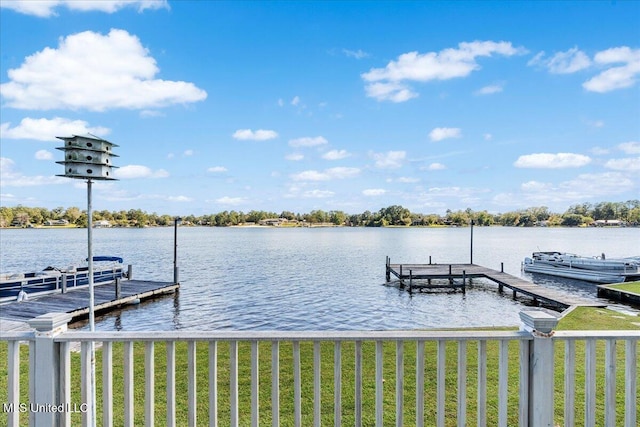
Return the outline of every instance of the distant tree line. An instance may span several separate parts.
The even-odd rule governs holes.
[[[617,202],[583,203],[570,206],[564,213],[554,213],[544,206],[536,207],[496,214],[468,209],[455,211],[447,210],[445,215],[412,213],[409,209],[396,205],[383,208],[376,212],[365,211],[359,214],[348,214],[342,211],[331,211],[315,210],[304,214],[285,211],[280,213],[252,210],[246,213],[234,210],[199,216],[190,215],[181,217],[183,224],[211,226],[228,226],[256,224],[269,219],[286,219],[288,224],[303,225],[332,224],[338,226],[356,226],[375,227],[398,226],[467,226],[473,221],[475,225],[482,226],[498,225],[527,227],[532,226],[579,226],[592,225],[597,222],[610,221],[632,226],[640,226],[640,200],[630,200],[625,202]],[[50,209],[17,205],[13,207],[0,206],[0,227],[16,227],[39,226],[61,222],[72,226],[87,227],[87,212],[76,207]],[[93,221],[107,221],[112,226],[123,227],[169,226],[173,224],[175,217],[166,214],[148,213],[138,209],[116,211],[100,210],[93,212]]]

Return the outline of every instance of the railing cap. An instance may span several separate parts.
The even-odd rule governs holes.
[[[522,310],[519,314],[526,330],[530,332],[536,331],[544,333],[549,333],[553,331],[557,325],[559,320],[558,318],[548,313],[538,310]]]
[[[70,313],[48,313],[36,317],[28,321],[28,324],[39,332],[47,332],[56,330],[62,326],[66,326],[72,317]]]

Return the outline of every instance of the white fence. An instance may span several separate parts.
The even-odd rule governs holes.
[[[96,424],[105,426],[162,425],[226,425],[362,426],[487,425],[554,426],[561,422],[567,426],[637,426],[638,343],[640,331],[606,331],[552,332],[558,320],[542,311],[522,311],[523,331],[251,332],[76,332],[66,330],[67,315],[53,313],[30,321],[37,333],[2,333],[0,341],[7,341],[7,404],[3,403],[0,425],[18,426],[28,418],[30,426],[93,425],[92,413],[96,413]],[[20,341],[29,341],[28,393],[20,388]],[[93,389],[98,397],[93,412]],[[559,360],[562,374],[556,374]],[[27,393],[29,402],[20,401]]]

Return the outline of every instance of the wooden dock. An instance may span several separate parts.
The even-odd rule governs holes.
[[[13,324],[17,322],[25,322],[40,315],[52,312],[64,312],[72,315],[72,322],[88,317],[89,313],[89,287],[85,286],[80,288],[73,288],[64,293],[56,293],[33,297],[26,301],[19,302],[13,301],[0,305],[0,320],[6,324]],[[123,306],[158,296],[175,292],[180,287],[179,283],[137,280],[122,280],[120,284],[120,291],[117,296],[115,283],[101,284],[94,286],[94,313],[98,313],[116,309]]]
[[[400,282],[401,286],[412,292],[443,288],[448,288],[465,290],[467,279],[476,278],[486,278],[498,284],[498,291],[502,293],[506,287],[512,291],[514,300],[518,293],[532,298],[535,304],[543,303],[563,310],[573,306],[593,306],[604,307],[606,304],[598,304],[578,296],[566,295],[549,288],[541,286],[506,273],[474,264],[392,264],[387,256],[386,269],[386,278],[388,283],[394,275]],[[449,283],[431,283],[435,279],[446,279]]]

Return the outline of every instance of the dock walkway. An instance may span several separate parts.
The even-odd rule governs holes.
[[[577,296],[567,295],[500,271],[495,270],[474,264],[391,264],[387,257],[386,270],[386,277],[388,282],[393,274],[404,286],[404,282],[409,281],[407,286],[410,291],[444,287],[453,288],[464,288],[465,284],[455,283],[453,279],[485,278],[497,283],[499,292],[503,292],[505,287],[512,290],[514,299],[518,293],[531,297],[536,303],[541,302],[564,309],[574,306],[605,306]],[[444,285],[430,284],[431,279],[448,279],[450,283]],[[414,283],[413,280],[428,280],[427,284]]]
[[[33,297],[26,301],[13,301],[0,305],[0,322],[6,325],[15,325],[15,322],[25,322],[40,315],[52,312],[64,312],[72,315],[72,322],[87,317],[89,313],[89,288],[86,286],[81,288],[73,288],[64,293],[56,293]],[[165,294],[173,293],[181,286],[177,283],[139,280],[125,280],[120,282],[120,293],[116,298],[115,283],[94,285],[94,312],[97,313],[115,309],[128,304]]]

